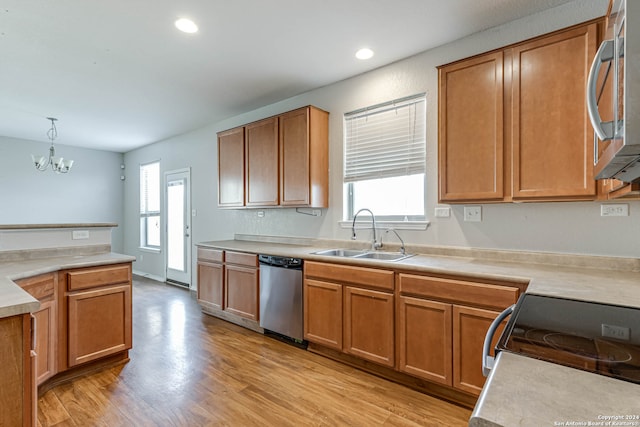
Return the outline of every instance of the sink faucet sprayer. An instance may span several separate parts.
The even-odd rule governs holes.
[[[370,213],[372,220],[372,228],[373,234],[372,249],[374,250],[378,249],[382,247],[382,243],[378,243],[376,237],[376,229],[375,218],[373,212],[366,208],[364,208],[357,211],[353,218],[352,229],[352,240],[356,240],[356,236],[355,225],[357,216],[363,211],[366,211]]]

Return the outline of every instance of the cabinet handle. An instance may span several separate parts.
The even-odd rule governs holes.
[[[587,108],[590,120],[595,132],[602,141],[613,139],[614,135],[614,129],[613,122],[602,122],[600,114],[598,110],[596,93],[597,89],[597,79],[602,63],[612,61],[614,57],[614,40],[606,40],[600,45],[593,62],[588,76],[587,89]]]
[[[491,347],[491,343],[497,329],[502,321],[514,312],[515,304],[509,307],[502,312],[494,319],[489,328],[485,337],[483,345],[482,370],[484,376],[487,377],[493,367],[495,360],[494,356],[490,356]]]

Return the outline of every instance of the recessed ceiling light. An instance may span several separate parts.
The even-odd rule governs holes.
[[[373,57],[374,53],[371,49],[367,48],[363,48],[359,50],[358,50],[355,55],[357,59],[364,60],[369,59]]]
[[[175,23],[176,28],[177,28],[181,31],[187,33],[194,33],[198,31],[198,28],[196,24],[192,21],[188,19],[184,18],[181,18],[175,21]]]

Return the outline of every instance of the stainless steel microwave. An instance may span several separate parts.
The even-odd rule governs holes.
[[[599,48],[590,71],[587,87],[587,107],[594,131],[594,174],[596,179],[615,178],[625,182],[632,182],[640,179],[640,0],[613,0],[607,20],[607,29],[605,39]]]

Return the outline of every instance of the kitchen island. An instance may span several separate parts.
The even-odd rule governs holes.
[[[366,268],[388,268],[410,273],[463,277],[467,279],[494,282],[505,282],[524,285],[529,293],[640,308],[640,259],[616,258],[587,256],[421,247],[409,247],[408,251],[417,255],[396,262],[320,255],[313,253],[328,247],[341,248],[354,247],[352,242],[275,238],[260,236],[236,236],[235,240],[203,242],[199,247],[257,254],[257,253],[302,258],[306,261],[350,265]],[[638,411],[639,385],[551,363],[502,352],[498,356],[493,370],[477,402],[469,424],[473,426],[552,425],[556,422],[591,422],[608,421],[601,418],[614,414],[635,416]]]
[[[0,253],[0,334],[3,344],[0,350],[0,364],[4,367],[0,372],[0,408],[0,425],[35,426],[37,393],[90,371],[127,362],[131,342],[131,267],[134,257],[110,252],[110,228],[116,224],[76,224],[57,225],[40,225],[1,226],[0,231],[3,235],[3,249]],[[84,236],[94,235],[98,237],[85,244],[66,244],[59,236],[71,233],[79,227]],[[55,235],[59,247],[35,247],[47,235]]]

